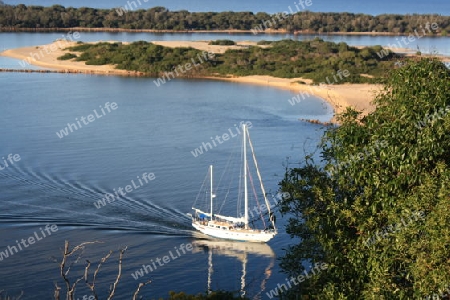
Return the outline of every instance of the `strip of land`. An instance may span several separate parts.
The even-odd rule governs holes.
[[[291,90],[293,93],[292,97],[302,101],[312,95],[323,99],[333,106],[335,116],[343,112],[347,107],[351,107],[363,112],[363,116],[375,110],[375,106],[371,103],[377,93],[381,90],[382,86],[373,84],[350,84],[310,86],[311,79],[296,78],[288,79],[269,76],[254,75],[252,76],[222,78],[212,77],[216,79],[234,82],[252,84],[262,85]],[[294,106],[298,103],[292,99],[279,99],[291,105],[295,102]],[[332,118],[331,122],[336,122],[336,117]],[[299,81],[305,82],[306,84],[299,83]]]
[[[116,32],[139,33],[198,33],[216,33],[239,34],[255,34],[253,30],[239,29],[216,29],[212,30],[194,29],[183,29],[179,30],[163,29],[140,29],[118,28],[90,27],[62,27],[40,28],[36,27],[26,28],[22,28],[4,26],[0,28],[0,32]],[[397,32],[378,32],[374,31],[348,32],[343,31],[331,32],[320,32],[309,30],[301,30],[289,31],[285,29],[276,29],[268,28],[263,31],[255,33],[262,36],[266,34],[283,34],[324,36],[337,35],[360,36],[408,36],[410,32],[399,33]],[[432,36],[450,36],[450,33],[446,35],[429,35]]]
[[[87,65],[83,62],[58,60],[57,58],[69,52],[64,49],[67,47],[75,46],[76,42],[67,42],[61,43],[56,42],[46,45],[19,48],[6,50],[0,53],[0,55],[13,58],[20,60],[17,65],[18,68],[27,68],[30,64],[40,67],[61,70],[72,70],[85,71],[86,73],[107,74],[115,74],[120,75],[127,74],[129,71],[116,69],[111,65],[93,66]]]
[[[366,114],[374,110],[374,105],[370,103],[374,98],[376,92],[380,90],[382,86],[370,84],[351,84],[331,85],[311,86],[311,79],[297,78],[278,78],[270,76],[256,76],[246,76],[240,77],[236,76],[222,77],[207,77],[212,79],[229,81],[241,83],[262,85],[291,90],[293,92],[292,96],[302,100],[311,95],[324,99],[333,106],[335,115],[341,113],[345,108],[349,106],[364,112]],[[46,45],[19,48],[7,50],[0,53],[1,56],[15,58],[20,60],[17,65],[18,69],[23,68],[30,64],[46,68],[60,70],[65,70],[69,73],[74,73],[83,72],[93,74],[116,75],[130,75],[130,71],[116,69],[111,65],[87,65],[83,62],[68,60],[58,60],[57,58],[69,52],[66,48],[77,44],[74,42],[64,42],[62,47],[61,41]],[[237,49],[257,44],[254,42],[239,42],[235,46],[209,45],[207,41],[161,41],[153,43],[163,46],[170,47],[191,47],[202,51],[206,51],[216,53],[224,53],[228,48]],[[280,99],[280,101],[285,101],[287,105],[296,105],[298,102],[289,102],[290,99]],[[332,122],[336,121],[334,117]]]

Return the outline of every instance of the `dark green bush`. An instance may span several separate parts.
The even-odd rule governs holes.
[[[227,45],[225,46],[232,45],[236,45],[236,42],[232,41],[233,40],[221,39],[223,40],[219,40],[211,41],[210,40],[209,45],[220,45],[224,46]]]
[[[78,56],[72,53],[67,53],[57,58],[59,60],[69,60],[77,57]]]

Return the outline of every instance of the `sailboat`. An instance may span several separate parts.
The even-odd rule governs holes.
[[[243,173],[244,205],[244,215],[240,217],[225,216],[214,213],[214,199],[216,196],[213,191],[213,166],[209,166],[210,184],[209,193],[210,207],[210,211],[206,212],[192,206],[194,213],[192,216],[192,226],[196,229],[204,234],[217,238],[241,241],[254,242],[267,242],[277,234],[277,230],[275,226],[275,217],[270,210],[270,206],[262,181],[255,155],[253,146],[249,136],[247,124],[242,124],[242,152],[243,168],[241,174]],[[253,159],[254,166],[259,180],[260,186],[265,203],[265,207],[268,211],[270,225],[263,229],[250,228],[249,222],[249,199],[248,184],[249,174],[248,174],[247,145],[248,143]],[[258,205],[259,212],[263,211]],[[263,218],[263,224],[266,224]]]

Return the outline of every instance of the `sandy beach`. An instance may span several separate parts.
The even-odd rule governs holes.
[[[229,46],[213,45],[209,45],[209,41],[153,41],[152,43],[163,46],[168,47],[174,48],[181,47],[191,47],[203,51],[220,54],[224,52],[229,49],[241,49],[246,48],[250,46],[256,46],[257,44],[256,42],[248,41],[240,41],[235,43],[238,45]],[[258,46],[262,48],[268,47],[267,45]]]
[[[19,59],[17,66],[18,69],[22,68],[26,69],[28,65],[33,65],[45,68],[61,70],[76,70],[85,71],[86,73],[105,74],[125,74],[129,72],[122,70],[117,70],[112,65],[95,66],[87,65],[83,62],[59,60],[57,58],[69,52],[63,49],[76,45],[76,42],[59,41],[46,45],[19,48],[6,50],[0,53],[0,56],[4,56]]]
[[[375,97],[376,93],[381,90],[382,85],[366,84],[353,84],[331,85],[310,85],[311,80],[307,79],[299,78],[286,79],[269,76],[263,76],[255,75],[253,76],[222,78],[216,78],[212,77],[211,79],[215,79],[241,83],[250,84],[255,84],[285,89],[289,90],[293,92],[291,98],[282,100],[294,105],[298,104],[297,100],[301,101],[312,95],[323,99],[333,106],[335,115],[343,112],[348,107],[352,107],[357,110],[362,111],[364,115],[374,111],[375,107],[371,102]],[[336,122],[336,116],[330,122]],[[297,83],[298,81],[302,81],[308,84]]]
[[[300,100],[311,95],[324,99],[333,106],[335,115],[341,113],[345,108],[349,106],[361,111],[365,114],[372,112],[375,108],[371,103],[375,96],[376,92],[380,90],[382,86],[367,84],[317,85],[310,85],[311,79],[295,78],[290,79],[267,76],[253,76],[237,77],[233,76],[228,78],[216,77],[208,77],[211,79],[222,80],[247,84],[254,84],[268,86],[285,89],[292,91],[292,97],[296,97]],[[29,64],[51,69],[72,71],[75,70],[93,74],[116,75],[125,75],[130,73],[129,71],[116,69],[111,65],[95,66],[70,60],[57,60],[57,58],[68,52],[65,48],[75,45],[75,42],[57,41],[52,44],[6,50],[0,53],[1,56],[15,58],[20,60],[17,65],[18,70],[22,68],[26,69]],[[234,49],[255,45],[255,42],[240,42],[234,46],[226,46],[208,45],[208,41],[162,41],[153,43],[168,47],[192,47],[204,51],[216,53],[222,53],[231,48]],[[282,99],[279,101],[285,101],[292,105],[296,105],[297,102],[291,103],[292,99]],[[336,122],[335,116],[331,121]]]

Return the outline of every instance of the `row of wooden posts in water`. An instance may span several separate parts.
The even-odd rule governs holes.
[[[132,76],[141,77],[148,76],[144,73],[135,71],[119,72],[109,70],[103,71],[86,70],[70,69],[60,69],[56,70],[44,69],[16,69],[4,68],[0,68],[0,72],[8,72],[31,73],[48,73],[77,74],[108,75],[113,75]]]

